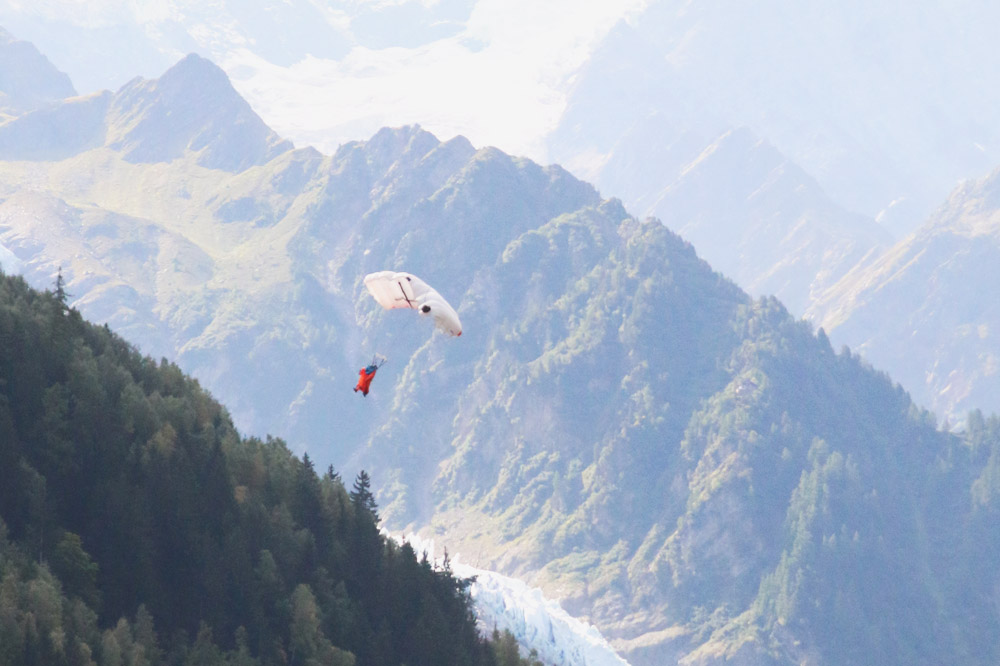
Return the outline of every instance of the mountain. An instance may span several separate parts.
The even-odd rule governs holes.
[[[550,147],[574,173],[581,174],[622,199],[632,212],[657,217],[692,243],[710,264],[755,296],[776,295],[793,313],[804,314],[813,298],[862,260],[871,259],[892,244],[892,235],[872,218],[851,212],[833,200],[808,172],[745,124],[741,116],[716,105],[705,104],[700,87],[684,78],[683,67],[639,68],[638,63],[663,61],[665,45],[640,31],[641,17],[635,26],[623,22],[612,31],[581,73],[559,128],[550,136]]]
[[[772,299],[754,303],[697,259],[690,247],[658,223],[630,221],[616,205],[608,204],[582,215],[564,216],[513,241],[462,307],[463,320],[497,322],[485,330],[484,354],[463,366],[463,355],[429,345],[410,361],[391,421],[372,440],[373,455],[387,450],[394,484],[382,494],[390,520],[408,507],[431,508],[427,533],[491,568],[561,593],[566,609],[593,622],[630,663],[797,663],[808,653],[823,661],[862,663],[873,654],[904,654],[913,663],[909,645],[929,664],[958,648],[951,637],[925,633],[942,611],[963,604],[956,596],[935,600],[956,544],[929,543],[920,526],[932,531],[945,527],[911,499],[921,488],[943,483],[935,472],[939,460],[960,459],[968,468],[961,445],[934,429],[934,418],[915,409],[904,392],[849,353],[838,355]],[[900,617],[892,594],[871,594],[869,580],[894,581],[909,608],[925,609],[865,638],[856,618]],[[969,515],[968,486],[958,483],[934,498]],[[427,499],[414,478],[434,478],[433,495]],[[455,398],[441,399],[451,386],[464,387]],[[420,369],[447,366],[446,378]]]
[[[270,130],[231,86],[226,75],[215,64],[191,53],[155,81],[136,80],[124,87],[111,99],[106,140],[108,147],[120,151],[126,160],[136,162],[168,162],[189,151],[200,153],[196,163],[207,168],[237,172],[262,164],[293,147]]]
[[[216,65],[192,53],[180,61],[157,80],[135,79],[113,94],[106,92],[68,100],[19,117],[0,127],[0,157],[11,160],[62,160],[92,149],[104,146],[116,152],[126,161],[136,163],[169,162],[189,152],[197,154],[196,163],[207,168],[238,172],[266,162],[293,147],[267,127],[230,85],[227,77]]]
[[[343,16],[350,15],[368,24],[391,17],[404,28],[413,27],[413,11],[388,11],[366,7],[321,8],[306,0],[290,0],[281,7],[266,4],[225,0],[210,4],[171,1],[154,11],[109,3],[92,3],[85,8],[64,5],[0,6],[0,24],[36,45],[69,74],[80,90],[88,94],[108,87],[117,88],[138,75],[151,77],[167,68],[185,53],[200,52],[216,62],[223,62],[236,50],[252,50],[253,55],[275,65],[289,66],[308,57],[327,58],[343,56],[354,43],[354,36],[364,38],[361,28],[349,36],[343,29]]]
[[[46,105],[51,102],[76,95],[68,75],[55,68],[49,60],[37,50],[33,44],[16,39],[4,29],[0,27],[0,122],[11,116]]]
[[[775,295],[794,313],[805,313],[815,297],[861,262],[869,261],[891,246],[891,236],[873,220],[848,212],[829,199],[813,179],[746,128],[724,132],[655,193],[649,210],[690,242],[713,267],[734,280],[754,296]]]
[[[384,525],[416,530],[469,560],[539,587],[600,630],[632,664],[943,663],[995,663],[998,615],[989,595],[996,584],[998,421],[973,415],[966,438],[940,431],[897,384],[793,317],[773,297],[755,300],[700,259],[691,245],[656,219],[641,220],[559,166],[543,166],[456,138],[445,142],[413,126],[385,130],[327,156],[310,149],[289,150],[240,171],[214,167],[188,138],[163,137],[169,161],[136,160],[130,142],[103,143],[53,161],[0,161],[0,242],[16,255],[29,279],[51,285],[61,264],[70,296],[83,312],[110,312],[115,328],[129,326],[146,353],[168,356],[224,400],[240,430],[279,433],[314,460],[372,472]],[[411,270],[437,289],[460,311],[465,334],[445,339],[411,311],[382,311],[363,289],[364,274],[387,268]],[[787,177],[812,201],[808,182],[745,132],[721,140],[716,152],[759,158],[765,180]],[[357,371],[376,351],[390,356],[365,399],[351,392]],[[699,170],[713,167],[710,153],[681,182],[697,190]],[[178,83],[197,89],[200,76],[185,67]],[[158,117],[159,96],[142,117]]]
[[[535,145],[549,139],[550,153],[534,155],[557,161],[602,190],[621,197],[631,211],[648,214],[615,181],[643,178],[674,141],[644,120],[658,112],[678,122],[673,138],[714,129],[702,145],[730,128],[747,127],[811,174],[834,201],[850,210],[879,220],[898,239],[915,229],[959,180],[986,172],[1000,161],[992,111],[999,101],[991,74],[998,66],[991,27],[1000,19],[993,3],[971,0],[952,7],[931,1],[810,5],[778,0],[751,9],[736,0],[714,0],[694,6],[682,0],[629,3],[627,18],[612,28],[590,25],[591,35],[579,31],[585,55],[567,54],[566,62],[583,61],[582,67],[547,69],[538,84],[566,113],[561,124],[546,138],[547,123],[531,125],[538,134],[519,145]],[[316,71],[334,72],[358,87],[352,102],[368,104],[370,73],[381,71],[397,54],[411,48],[415,61],[431,50],[462,54],[475,68],[485,47],[510,43],[491,30],[490,11],[476,10],[476,2],[347,4],[323,9],[308,0],[288,0],[280,5],[220,0],[209,5],[173,0],[157,10],[105,2],[83,7],[71,4],[8,3],[0,8],[0,24],[38,45],[86,94],[104,88],[116,89],[138,73],[150,78],[192,50],[219,62],[259,108],[269,108],[271,122],[298,129],[300,137],[367,139],[376,129],[370,118],[387,116],[392,93],[380,93],[368,117],[332,113],[309,104],[275,104],[275,89],[283,99],[329,87],[329,78]],[[578,162],[608,159],[634,164],[630,173],[605,168],[601,176],[577,169]],[[438,115],[442,134],[450,136],[464,126],[483,127],[477,120]],[[586,36],[607,34],[598,48],[586,44]]]
[[[419,335],[394,348],[384,328],[377,339],[368,339],[357,321],[372,314],[359,309],[363,274],[408,261],[427,267],[419,275],[435,285],[501,251],[506,235],[600,200],[595,190],[556,167],[544,167],[488,149],[476,150],[462,137],[445,143],[416,127],[382,131],[369,141],[349,144],[330,157],[310,149],[287,150],[267,163],[235,172],[204,159],[229,144],[218,139],[198,151],[186,123],[165,127],[167,140],[135,130],[136,142],[104,140],[81,152],[75,145],[65,158],[31,162],[33,169],[25,171],[20,151],[0,151],[8,184],[0,187],[0,242],[18,257],[25,273],[41,285],[50,284],[58,265],[64,264],[69,288],[84,310],[129,333],[149,354],[174,358],[226,401],[241,428],[254,433],[281,432],[303,449],[328,448],[332,406],[352,415],[337,426],[358,439],[371,429],[365,409],[342,390],[378,346],[396,363],[418,345]],[[139,82],[112,95],[104,118],[167,117],[173,99],[194,100],[204,80],[204,60],[188,58],[154,82]],[[179,158],[153,164],[136,160],[136,150],[159,140],[185,149]],[[135,88],[163,90],[176,84],[193,91],[126,106]],[[456,228],[456,216],[479,221],[488,231]],[[60,127],[41,123],[51,144],[59,146]],[[446,244],[465,243],[471,237],[478,243],[458,256]],[[258,155],[284,143],[258,141]],[[114,125],[104,120],[98,130],[106,136]],[[412,247],[398,252],[392,245],[401,240]],[[54,225],[62,230],[57,236],[45,231]],[[329,452],[338,461],[346,451]]]
[[[981,174],[998,162],[998,133],[991,126],[991,110],[998,101],[994,87],[973,72],[996,71],[997,55],[990,45],[989,29],[1000,17],[995,6],[980,1],[944,8],[932,2],[907,5],[859,3],[817,6],[778,1],[752,7],[730,0],[693,5],[679,0],[657,0],[615,27],[573,78],[564,120],[550,138],[551,156],[606,191],[619,193],[631,209],[638,201],[610,185],[624,180],[647,181],[679,140],[708,131],[713,137],[730,128],[748,127],[816,179],[822,189],[843,207],[879,220],[898,239],[913,230],[959,180]],[[644,121],[656,114],[672,119],[671,134]]]
[[[1000,383],[994,337],[1000,313],[991,298],[985,298],[982,288],[1000,279],[996,269],[1000,244],[1000,170],[961,185],[918,231],[900,242],[876,261],[854,270],[817,300],[809,314],[835,339],[853,347],[910,388],[916,400],[953,422],[962,422],[969,411],[977,407],[1000,410]]]

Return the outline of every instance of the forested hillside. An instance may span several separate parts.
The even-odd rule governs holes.
[[[0,664],[193,664],[518,664],[509,638],[492,645],[478,637],[464,581],[378,533],[377,509],[366,473],[359,472],[349,493],[333,468],[318,476],[308,457],[294,458],[281,440],[240,439],[224,409],[173,364],[143,356],[107,329],[90,325],[68,306],[61,278],[54,292],[34,292],[22,279],[0,275]]]
[[[477,330],[468,326],[460,344],[432,343],[418,350],[402,373],[389,420],[373,435],[370,457],[395,483],[382,491],[387,516],[429,524],[425,534],[439,535],[458,552],[562,594],[564,606],[594,622],[633,665],[686,664],[939,664],[961,654],[963,664],[991,664],[998,658],[992,630],[1000,616],[990,605],[997,579],[991,559],[983,545],[996,542],[994,480],[997,422],[980,418],[966,440],[937,429],[933,415],[916,407],[902,388],[846,348],[836,353],[825,334],[796,319],[775,299],[752,300],[699,259],[689,244],[655,221],[638,222],[613,201],[555,218],[512,239],[493,262],[478,270],[461,308],[463,322],[491,322]],[[465,344],[484,350],[470,359]]]

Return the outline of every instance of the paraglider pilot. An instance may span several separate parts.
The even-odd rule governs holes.
[[[372,359],[372,363],[359,371],[359,379],[357,385],[353,388],[354,392],[361,391],[364,397],[368,395],[371,383],[377,371],[385,361],[385,358],[376,363],[377,357]]]

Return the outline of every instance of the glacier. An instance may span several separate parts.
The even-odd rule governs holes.
[[[16,255],[2,244],[0,244],[0,270],[9,275],[14,274],[20,274],[22,267],[22,262],[18,259]]]
[[[534,649],[537,658],[547,666],[629,666],[628,662],[619,655],[595,627],[568,614],[557,601],[545,597],[542,591],[514,578],[462,563],[460,556],[449,556],[449,564],[455,576],[474,580],[469,589],[480,630],[485,635],[490,635],[494,629],[510,631],[516,638],[525,657]],[[428,558],[440,565],[445,558],[435,558],[433,542],[408,533],[405,537],[389,534],[399,543],[408,542],[417,553],[427,553]]]

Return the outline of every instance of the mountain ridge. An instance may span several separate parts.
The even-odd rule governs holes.
[[[101,146],[120,153],[126,161],[137,163],[169,162],[190,152],[196,154],[196,163],[208,169],[220,169],[236,173],[265,163],[294,146],[270,130],[231,86],[224,72],[211,62],[191,53],[154,81],[136,78],[114,93],[105,91],[81,98],[71,98],[16,118],[0,127],[0,157],[5,159],[62,160]]]
[[[990,284],[996,276],[994,264],[1000,243],[1000,169],[984,177],[958,186],[946,202],[919,229],[870,264],[859,266],[817,300],[809,315],[833,337],[856,348],[905,383],[920,402],[934,409],[944,421],[962,422],[969,411],[979,407],[994,409],[1000,389],[996,376],[997,359],[991,341],[999,314],[990,302],[982,303],[978,292],[967,289],[970,284]]]
[[[740,128],[723,133],[680,171],[676,179],[662,189],[652,208],[667,224],[695,245],[710,264],[736,281],[752,295],[777,295],[793,313],[804,313],[816,297],[856,265],[872,258],[891,246],[891,236],[872,219],[846,211],[828,198],[814,179],[747,128]],[[717,242],[720,234],[727,238],[725,245]]]

